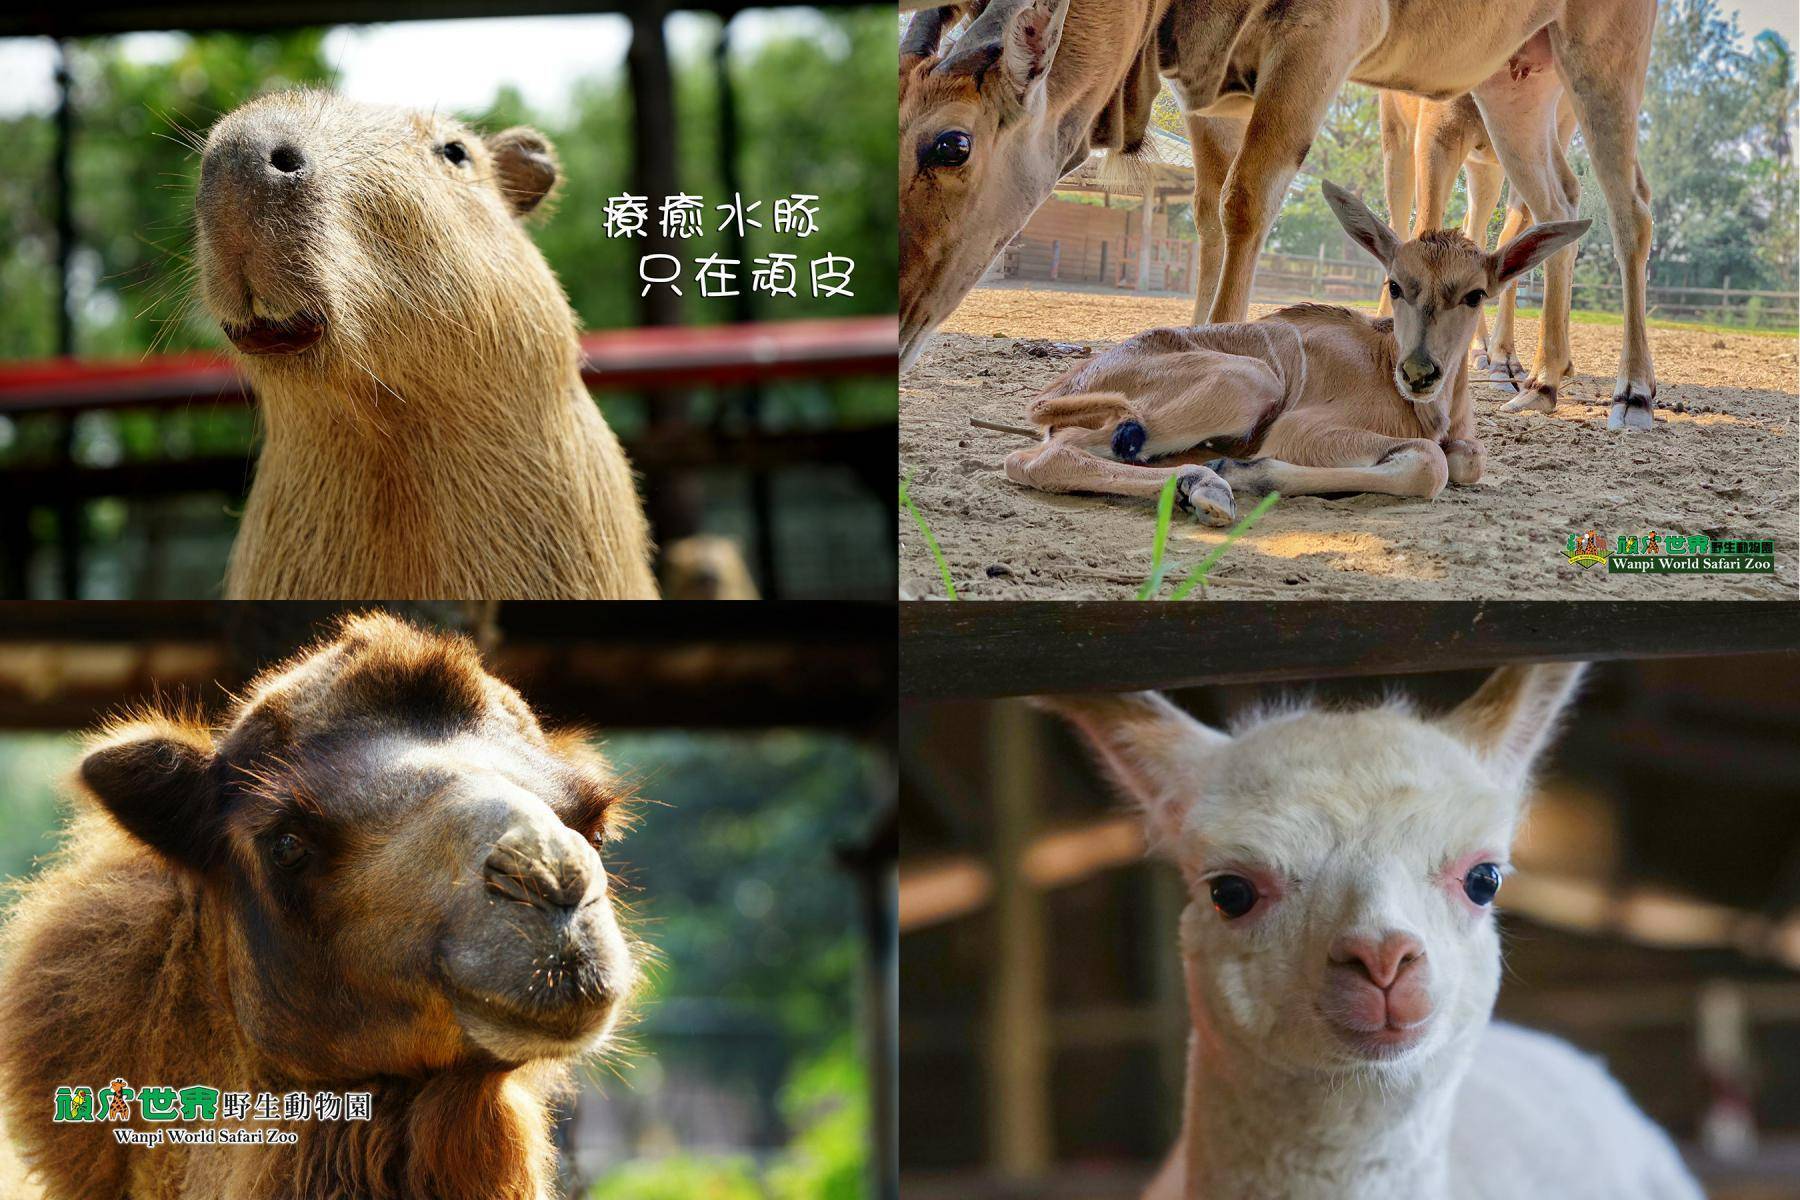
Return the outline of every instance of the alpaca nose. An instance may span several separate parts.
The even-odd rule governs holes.
[[[1391,931],[1378,937],[1362,935],[1347,935],[1339,937],[1328,950],[1329,959],[1335,965],[1347,968],[1360,974],[1376,987],[1385,990],[1391,988],[1425,953],[1422,944],[1410,933]]]
[[[531,822],[511,829],[498,840],[482,866],[488,888],[508,898],[529,904],[553,915],[578,907],[587,896],[596,874],[593,852],[577,834],[558,823],[554,828]]]
[[[1401,372],[1410,388],[1415,392],[1424,392],[1434,385],[1441,377],[1441,371],[1437,364],[1419,350],[1415,350],[1404,359],[1400,365]]]

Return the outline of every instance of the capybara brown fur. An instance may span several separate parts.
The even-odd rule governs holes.
[[[78,766],[77,811],[57,859],[23,886],[0,931],[0,1120],[50,1200],[547,1200],[555,1192],[549,1106],[568,1083],[569,1065],[609,1040],[638,975],[638,950],[616,918],[599,847],[621,826],[624,791],[580,735],[545,732],[516,692],[487,673],[470,644],[378,615],[349,618],[332,637],[257,678],[216,722],[155,708],[118,719],[92,737]],[[53,1100],[59,1086],[101,1088],[116,1078],[135,1088],[204,1086],[237,1093],[369,1093],[369,1120],[237,1120],[149,1123],[138,1105],[132,1129],[291,1130],[292,1145],[120,1145],[109,1122],[53,1123]]]
[[[577,324],[562,288],[522,224],[552,196],[560,172],[553,150],[536,131],[517,127],[485,138],[448,116],[363,104],[311,89],[255,99],[220,120],[207,137],[196,209],[198,282],[205,305],[237,349],[260,402],[264,440],[224,585],[231,598],[395,599],[654,598],[647,528],[628,461],[581,380]]]

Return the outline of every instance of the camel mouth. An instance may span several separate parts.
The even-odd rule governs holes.
[[[280,320],[253,315],[249,321],[241,323],[222,322],[222,330],[238,351],[255,356],[276,356],[297,354],[310,348],[321,340],[326,330],[325,318],[309,313],[301,312]]]
[[[598,996],[587,992],[553,1005],[521,1000],[451,984],[450,999],[469,1036],[489,1052],[506,1059],[524,1060],[566,1056],[596,1043],[610,1029],[621,1005],[611,990],[602,990]]]

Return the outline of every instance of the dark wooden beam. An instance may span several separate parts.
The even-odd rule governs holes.
[[[1061,692],[1110,691],[1449,670],[1528,660],[1605,660],[1800,650],[1800,606],[1791,603],[1689,602],[1381,602],[1278,601],[1175,604],[1078,602],[1074,603],[901,604],[901,693],[911,699],[981,698]]]

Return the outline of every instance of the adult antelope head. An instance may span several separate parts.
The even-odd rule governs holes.
[[[1460,369],[1474,331],[1481,304],[1526,271],[1579,238],[1592,222],[1585,220],[1552,222],[1531,226],[1489,255],[1458,231],[1439,228],[1403,244],[1390,227],[1347,190],[1325,181],[1322,190],[1340,224],[1387,272],[1386,290],[1393,307],[1393,331],[1396,347],[1392,380],[1400,398],[1418,405],[1433,404]]]
[[[901,370],[910,367],[935,329],[974,286],[1002,246],[1017,233],[1070,165],[1068,148],[1059,144],[1059,122],[1048,118],[1047,77],[1061,37],[1070,0],[993,0],[975,5],[973,19],[954,45],[939,51],[945,33],[964,13],[958,4],[916,12],[901,41],[899,60],[899,154]]]

